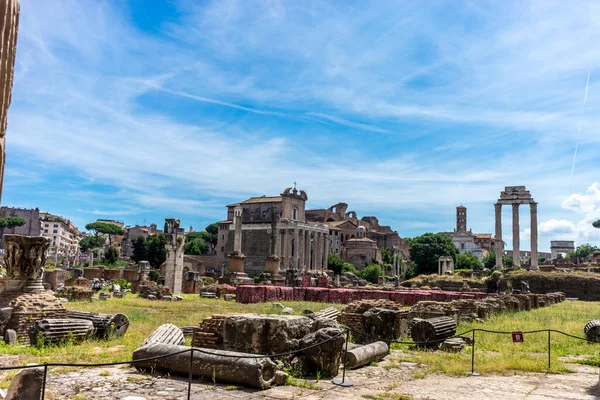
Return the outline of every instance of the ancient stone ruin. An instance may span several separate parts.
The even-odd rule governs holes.
[[[167,241],[166,248],[167,252],[166,263],[165,286],[169,288],[173,294],[180,294],[182,289],[184,247],[185,243],[184,236],[185,233],[183,228],[180,228],[180,220],[171,218],[166,220],[166,231]]]

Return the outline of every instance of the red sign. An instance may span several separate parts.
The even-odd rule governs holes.
[[[519,342],[524,342],[524,340],[523,333],[520,331],[515,331],[513,332],[512,333],[512,340],[514,343]]]

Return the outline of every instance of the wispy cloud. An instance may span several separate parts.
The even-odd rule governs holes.
[[[493,203],[504,186],[526,184],[540,204],[540,220],[571,220],[560,204],[575,191],[582,191],[597,179],[597,155],[600,100],[593,67],[600,64],[600,54],[588,50],[600,31],[596,23],[600,9],[592,4],[582,10],[555,2],[488,3],[480,8],[472,4],[352,2],[345,8],[330,2],[175,2],[173,15],[157,13],[151,30],[143,24],[139,5],[72,1],[57,9],[51,4],[23,1],[14,94],[9,119],[5,204],[40,202],[40,207],[72,213],[75,220],[114,215],[137,221],[179,215],[198,226],[224,217],[224,205],[251,195],[276,194],[296,180],[308,192],[310,207],[323,207],[345,200],[362,215],[377,214],[382,222],[395,223],[400,234],[411,236],[422,230],[449,230],[453,225],[454,207],[462,202],[469,207],[472,229],[485,232],[493,226]],[[563,150],[578,142],[573,190],[555,183],[574,163],[573,153]],[[590,70],[585,96],[586,118],[581,120],[581,79]],[[28,184],[18,172],[32,170]]]

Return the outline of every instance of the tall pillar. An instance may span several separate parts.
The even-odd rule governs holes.
[[[323,234],[324,238],[323,243],[324,241],[323,261],[323,270],[327,270],[328,268],[328,264],[329,244],[329,239],[330,241],[329,234],[325,233]]]
[[[317,232],[312,231],[311,250],[312,252],[311,257],[312,260],[310,268],[312,270],[316,270],[317,268],[317,256],[318,252],[317,241]]]
[[[282,262],[281,268],[287,270],[289,265],[288,258],[289,251],[288,240],[290,235],[289,234],[286,228],[281,230],[282,240],[283,245],[282,248],[282,254],[281,258]]]
[[[495,240],[496,262],[496,268],[500,269],[503,267],[502,260],[504,249],[504,243],[502,239],[502,204],[496,202],[495,207]]]
[[[299,232],[298,227],[294,228],[294,235],[293,252],[292,257],[293,255],[293,266],[294,270],[299,270],[299,257],[300,247]]]
[[[520,239],[519,216],[519,203],[512,203],[513,215],[513,224],[512,228],[513,232],[513,263],[514,267],[520,266]]]
[[[304,235],[304,257],[303,270],[307,272],[310,268],[311,252],[310,253],[311,246],[310,248],[311,241],[310,232],[309,230],[305,230]]]
[[[317,259],[316,257],[317,263],[315,269],[318,270],[322,270],[323,268],[322,264],[323,254],[322,256],[323,250],[323,236],[321,232],[317,232],[317,242],[316,240],[317,246],[316,245],[317,253]]]
[[[166,220],[166,232],[167,242],[165,246],[166,250],[165,273],[165,286],[169,287],[173,294],[180,294],[182,289],[183,277],[184,245],[184,237],[185,233],[183,228],[180,228],[180,221],[177,219],[170,218]],[[236,248],[241,249],[241,218],[239,222],[240,227],[238,236],[236,228],[236,239],[239,243],[234,242],[234,253]],[[240,250],[235,257],[241,258],[241,268],[243,273],[243,255]],[[233,253],[229,258],[230,264],[230,268],[235,268],[237,262],[232,260]],[[234,223],[236,221],[234,217]]]
[[[538,236],[537,213],[537,203],[533,202],[530,205],[530,209],[531,223],[530,227],[531,235],[530,239],[531,241],[531,269],[534,270],[538,269]]]

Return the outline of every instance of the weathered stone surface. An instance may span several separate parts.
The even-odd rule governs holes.
[[[342,348],[345,342],[345,338],[341,329],[331,328],[325,328],[319,330],[304,337],[299,346],[303,349],[322,342],[324,344],[301,351],[304,358],[304,368],[307,373],[314,374],[320,371],[327,376],[333,377],[337,375],[341,359],[341,354]]]
[[[223,321],[223,348],[230,350],[258,354],[272,354],[281,353],[296,349],[303,337],[313,332],[313,322],[310,318],[298,316],[288,316],[246,314],[229,316]]]
[[[7,329],[5,332],[4,336],[4,340],[6,344],[11,345],[15,345],[18,343],[17,340],[17,334],[14,330],[10,329]]]
[[[24,292],[44,292],[43,281],[42,283],[43,267],[46,262],[46,253],[51,241],[49,238],[38,236],[8,235],[4,235],[5,247],[5,253],[4,257],[7,271],[7,277],[11,279],[26,280],[22,288]]]
[[[7,391],[7,394],[4,400],[40,400],[42,397],[42,388],[44,372],[42,368],[27,368],[19,371],[13,378]]]
[[[282,314],[291,315],[295,312],[294,311],[293,308],[289,307],[285,307],[284,309],[283,307]]]
[[[152,294],[146,296],[148,297],[145,297],[149,300],[157,300],[157,297],[154,295],[150,295]]]
[[[129,326],[129,319],[123,314],[118,313],[116,314],[104,314],[88,312],[74,311],[68,311],[68,318],[88,320],[92,322],[94,327],[94,336],[96,337],[105,339],[114,336],[119,337],[125,334]]]
[[[160,326],[145,339],[142,343],[140,347],[150,344],[157,343],[175,345],[181,345],[185,344],[185,338],[182,330],[176,326],[171,324],[164,324]]]
[[[356,368],[380,360],[389,354],[389,346],[383,341],[379,341],[362,346],[356,347],[348,351],[346,357],[346,364],[348,368]]]
[[[56,344],[63,343],[68,337],[74,342],[80,342],[89,338],[94,330],[94,326],[92,321],[80,319],[72,319],[63,318],[59,319],[44,319],[35,323],[29,330],[30,343],[34,345],[38,344],[38,340],[43,340],[44,345],[49,343]]]
[[[466,343],[465,342],[462,338],[456,337],[457,338],[452,338],[447,340],[442,343],[440,349],[444,351],[453,352],[460,352],[464,347]]]
[[[14,329],[17,333],[18,341],[23,344],[29,344],[29,329],[38,321],[49,318],[66,318],[67,311],[62,304],[59,299],[46,293],[24,293],[12,301],[13,311],[9,324],[7,325],[7,329]]]
[[[9,322],[12,315],[13,308],[11,307],[5,307],[0,309],[0,335],[3,335]]]
[[[367,337],[374,338],[381,340],[392,340],[396,339],[394,329],[395,325],[396,313],[395,311],[381,308],[371,308],[363,314],[363,321]]]
[[[243,385],[260,389],[268,389],[282,373],[278,371],[277,365],[267,357],[253,358],[257,355],[218,350],[210,350],[211,355],[206,353],[201,349],[193,352],[192,375],[196,378],[203,378],[210,381],[214,379],[218,382]],[[187,377],[189,372],[191,352],[188,352],[150,361],[136,361],[141,359],[171,354],[190,349],[189,347],[155,343],[138,348],[133,354],[134,366],[140,370],[157,370]],[[249,356],[252,358],[240,358],[244,356]]]

